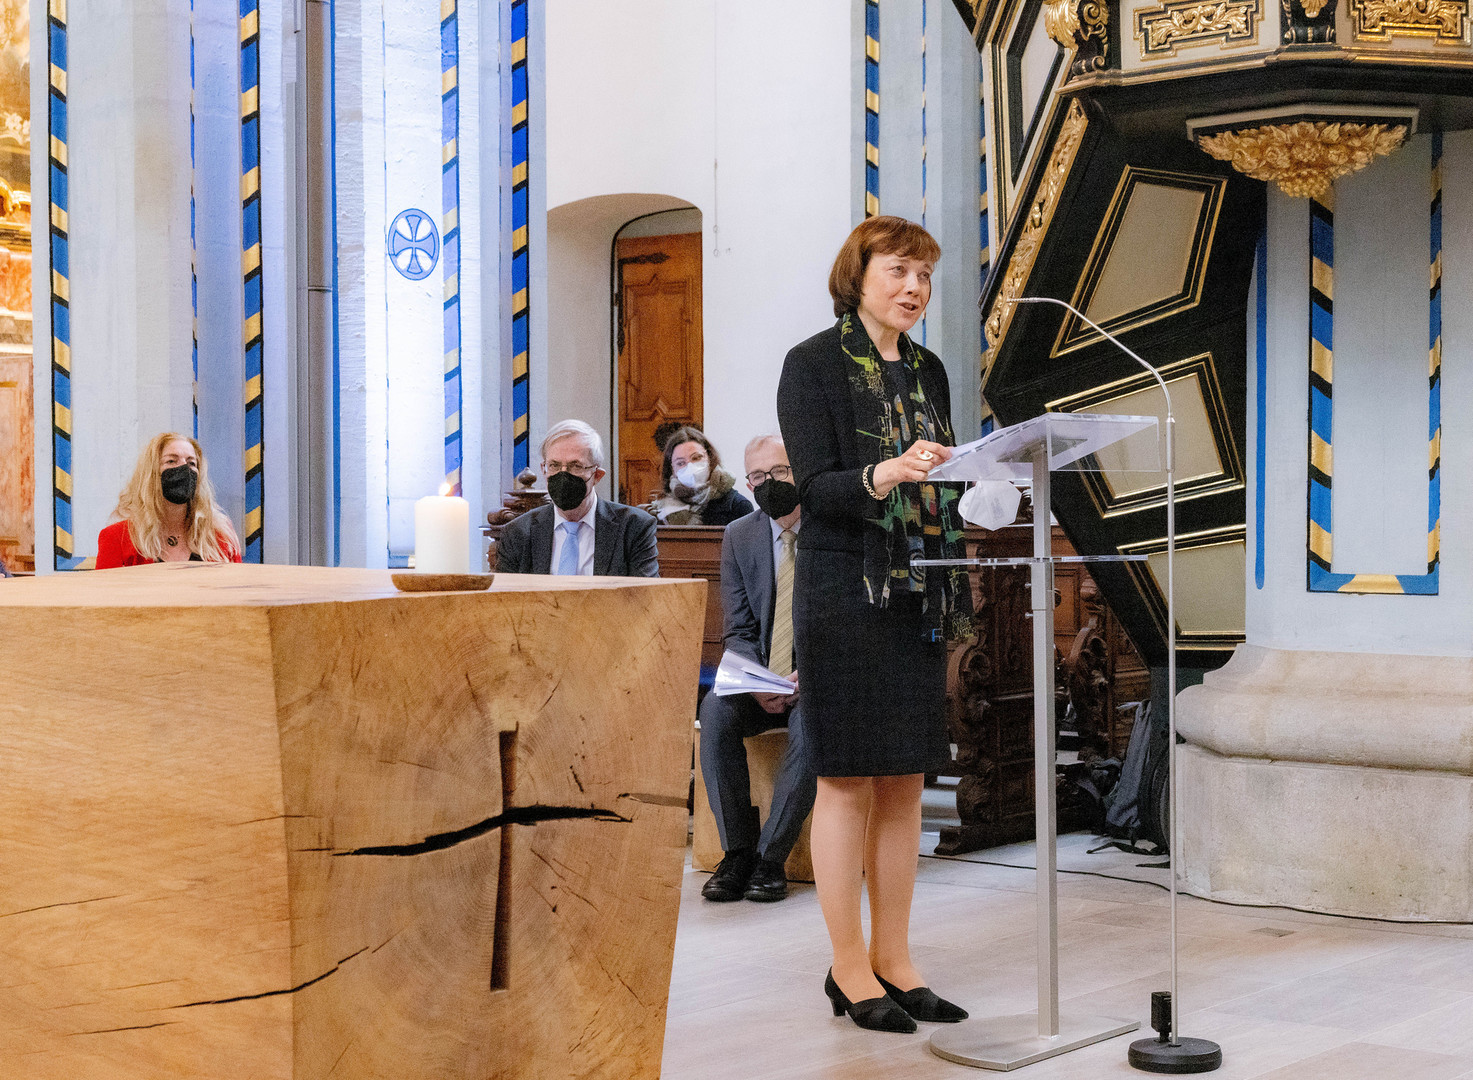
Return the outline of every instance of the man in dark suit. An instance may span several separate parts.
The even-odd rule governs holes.
[[[641,510],[598,497],[595,488],[606,474],[602,440],[593,428],[579,420],[566,420],[552,427],[541,442],[542,470],[546,477],[551,504],[526,512],[505,526],[497,547],[497,572],[582,575],[655,577],[659,575],[655,518]]]
[[[746,448],[745,469],[759,509],[727,525],[723,541],[721,578],[725,648],[763,664],[794,682],[793,694],[706,695],[699,709],[701,768],[725,857],[702,889],[704,898],[716,901],[777,901],[787,896],[784,864],[813,805],[817,785],[805,753],[798,674],[794,671],[792,604],[794,549],[802,513],[787,456],[780,437],[759,435]],[[744,738],[787,724],[789,746],[777,773],[769,817],[759,834],[757,809],[752,806]]]

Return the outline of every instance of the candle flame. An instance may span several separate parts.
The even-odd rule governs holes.
[[[441,484],[439,491],[439,495],[442,497],[449,496],[453,490],[452,486],[447,482]]]

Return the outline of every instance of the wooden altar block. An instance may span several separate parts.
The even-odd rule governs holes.
[[[489,593],[398,594],[385,571],[185,564],[55,576],[0,584],[0,635],[8,649],[0,721],[0,1076],[39,1080],[229,1077],[234,1080],[658,1077],[683,862],[688,775],[705,584],[677,581],[499,576]]]
[[[744,739],[749,772],[752,804],[758,807],[759,819],[764,825],[770,812],[776,774],[788,744],[787,730],[779,727]],[[692,832],[692,865],[695,870],[714,871],[724,855],[699,763],[700,729],[696,729],[696,764]],[[813,882],[812,858],[810,842],[811,812],[785,862],[785,873],[789,880]]]

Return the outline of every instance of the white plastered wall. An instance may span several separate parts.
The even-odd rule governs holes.
[[[443,477],[443,263],[424,282],[409,282],[389,266],[387,231],[400,210],[423,208],[442,229],[440,94],[440,8],[396,0],[386,8],[359,2],[336,5],[336,184],[338,244],[341,565],[375,567],[405,560],[413,550],[412,513],[414,499],[434,492]],[[499,451],[503,425],[494,405],[510,388],[503,379],[495,299],[499,299],[499,218],[486,225],[487,213],[498,214],[497,191],[501,93],[495,58],[501,36],[499,6],[487,0],[459,0],[459,176],[462,483],[473,530],[500,501]]]
[[[863,12],[853,0],[820,0],[796,5],[769,0],[737,5],[685,0],[629,0],[616,6],[592,0],[562,0],[547,9],[547,203],[550,223],[558,222],[558,208],[599,196],[635,194],[670,197],[700,209],[703,227],[703,301],[706,432],[730,459],[758,432],[776,430],[775,386],[788,348],[833,323],[826,279],[834,255],[856,219],[853,177],[862,160],[853,143],[855,21]],[[577,380],[579,390],[549,390],[540,414],[534,392],[531,443],[535,449],[555,399],[596,409],[609,384],[607,329],[609,314],[606,298],[597,312],[576,316],[603,339],[599,352],[573,358],[550,328],[549,345],[559,348],[557,377]],[[602,245],[589,241],[582,276],[607,288],[609,231]],[[533,346],[533,386],[555,373]],[[560,323],[569,314],[554,308],[549,285],[549,318]],[[558,251],[549,235],[549,258]]]

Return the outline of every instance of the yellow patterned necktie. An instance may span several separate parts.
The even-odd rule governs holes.
[[[776,596],[771,641],[769,669],[778,675],[787,676],[793,672],[793,633],[792,612],[795,533],[791,530],[783,530],[780,536],[782,547],[776,573]]]

